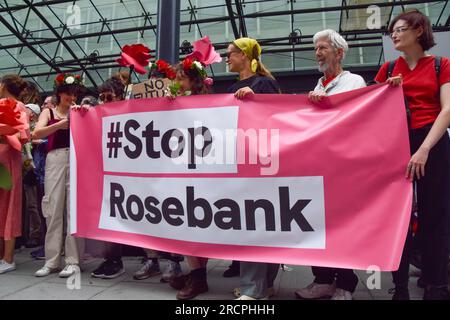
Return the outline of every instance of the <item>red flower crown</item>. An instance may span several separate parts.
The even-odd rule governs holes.
[[[167,78],[173,81],[176,77],[176,73],[175,71],[169,63],[162,59],[160,59],[155,62],[152,63],[150,69],[150,76],[152,77],[163,78]]]
[[[54,87],[55,89],[60,86],[65,85],[74,85],[83,86],[83,79],[81,75],[77,75],[65,73],[62,73],[57,75],[54,81]]]

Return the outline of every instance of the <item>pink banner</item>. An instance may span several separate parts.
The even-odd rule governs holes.
[[[311,104],[304,95],[256,95],[241,102],[229,94],[207,95],[177,98],[173,101],[165,98],[133,100],[113,103],[91,109],[85,114],[71,112],[71,227],[76,236],[126,244],[181,254],[213,258],[359,269],[378,268],[384,272],[398,269],[411,211],[412,187],[404,176],[409,156],[409,145],[402,89],[378,85],[328,97],[319,105]]]

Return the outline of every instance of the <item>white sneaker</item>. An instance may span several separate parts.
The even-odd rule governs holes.
[[[44,277],[50,275],[52,273],[58,272],[56,271],[59,269],[55,268],[50,268],[45,266],[35,272],[34,276],[37,277]]]
[[[352,293],[343,289],[337,288],[336,291],[332,297],[331,300],[353,300]]]
[[[268,300],[268,297],[267,296],[262,298],[256,299],[258,298],[254,298],[250,296],[244,295],[242,295],[238,298],[234,300]]]
[[[234,300],[258,300],[254,298],[246,295],[242,295],[238,298]]]
[[[68,278],[70,277],[76,273],[80,273],[81,271],[79,266],[75,264],[67,264],[63,270],[59,273],[59,277],[62,278]]]
[[[275,296],[275,292],[274,287],[268,287],[266,293],[266,297],[267,299],[272,297]],[[232,292],[235,297],[238,298],[241,296],[241,291],[240,287],[235,287]]]
[[[0,260],[0,274],[6,273],[12,271],[16,269],[16,266],[15,262],[9,263],[3,260]]]
[[[336,291],[335,283],[331,285],[327,284],[318,284],[314,282],[313,282],[305,288],[299,290],[295,292],[296,297],[299,299],[314,299],[329,298],[333,296]]]

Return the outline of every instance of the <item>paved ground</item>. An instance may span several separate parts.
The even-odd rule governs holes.
[[[124,257],[126,273],[118,278],[110,280],[96,279],[90,277],[90,272],[95,269],[102,260],[98,258],[90,258],[85,261],[84,271],[81,275],[81,288],[72,290],[67,288],[66,279],[60,279],[56,273],[44,278],[36,278],[32,274],[43,265],[43,261],[34,260],[29,256],[30,249],[21,249],[16,256],[17,270],[0,276],[0,299],[28,300],[33,299],[54,300],[65,299],[74,300],[78,299],[83,300],[124,300],[129,299],[136,300],[160,300],[175,299],[176,292],[166,284],[159,282],[159,276],[145,280],[137,281],[132,278],[132,274],[140,267],[141,257]],[[234,299],[230,291],[239,284],[239,278],[223,278],[222,274],[229,264],[229,261],[217,260],[211,260],[208,264],[208,280],[210,291],[197,297],[197,299],[212,299],[229,300]],[[309,284],[312,279],[309,267],[288,266],[289,271],[280,270],[275,285],[276,295],[273,299],[295,300],[293,292],[297,289]],[[354,296],[354,300],[382,300],[391,299],[388,289],[392,287],[390,273],[381,273],[381,289],[369,290],[366,284],[369,274],[364,271],[356,271],[360,280]],[[410,282],[410,292],[412,300],[421,298],[423,290],[416,287],[417,276],[412,276]],[[187,265],[182,263],[183,270],[187,272]],[[166,261],[161,261],[162,268],[166,265]],[[412,270],[412,274],[417,274],[417,270]]]

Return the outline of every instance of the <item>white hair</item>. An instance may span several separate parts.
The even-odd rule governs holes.
[[[328,38],[328,39],[333,46],[337,49],[341,49],[343,50],[343,54],[342,61],[345,57],[346,53],[348,50],[348,46],[347,42],[339,33],[334,30],[330,29],[325,29],[327,30],[320,31],[316,33],[313,37],[313,43],[316,44],[319,39],[324,38]]]

